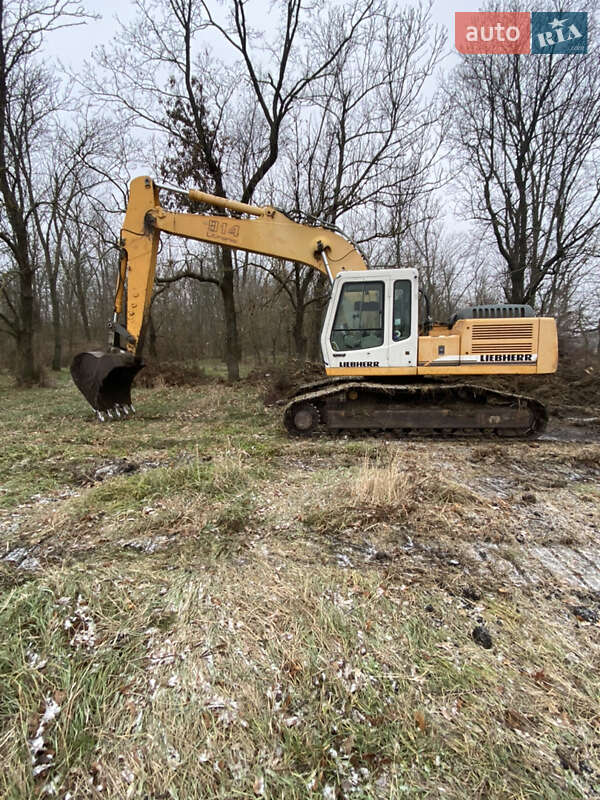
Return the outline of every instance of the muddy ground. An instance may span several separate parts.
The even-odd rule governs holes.
[[[372,440],[322,440],[305,442],[289,439],[280,427],[280,398],[305,381],[317,379],[321,369],[313,364],[294,371],[253,371],[240,386],[240,391],[266,403],[263,413],[268,421],[268,432],[252,433],[258,439],[275,434],[281,451],[277,469],[283,485],[294,489],[289,501],[302,505],[303,477],[317,470],[335,473],[341,463],[350,471],[361,468],[357,453],[370,453],[369,458],[398,459],[397,470],[406,470],[413,464],[417,475],[426,467],[428,481],[441,480],[459,488],[459,501],[444,503],[444,514],[462,529],[472,526],[473,535],[456,537],[452,544],[438,536],[436,542],[423,541],[408,524],[396,525],[378,519],[376,527],[390,547],[377,560],[406,563],[408,569],[425,570],[428,562],[454,575],[465,570],[482,581],[505,581],[507,585],[534,586],[548,582],[585,594],[600,592],[600,562],[598,554],[600,461],[600,376],[595,366],[563,365],[559,374],[540,384],[527,378],[487,380],[488,385],[522,393],[536,386],[535,396],[546,401],[551,413],[546,432],[534,442],[468,440],[438,441],[434,439]],[[126,455],[112,459],[98,453],[78,460],[77,447],[62,466],[59,454],[51,453],[52,472],[61,477],[53,491],[16,492],[21,502],[11,502],[9,489],[0,489],[0,500],[8,495],[0,514],[0,534],[3,544],[2,562],[22,571],[56,559],[74,559],[80,547],[86,550],[98,531],[92,530],[70,541],[68,555],[61,550],[60,537],[43,537],[31,547],[32,533],[52,517],[60,516],[61,505],[85,494],[86,490],[114,477],[173,467],[193,460],[195,426],[185,425],[186,435],[179,442],[188,449],[173,449],[172,428],[179,418],[193,419],[193,411],[178,407],[157,414],[143,409],[133,425],[150,428],[155,447],[149,451],[128,450]],[[208,377],[202,370],[187,367],[150,365],[139,385],[149,387],[148,399],[161,390],[198,397],[204,385],[222,404],[221,394],[233,391],[222,380]],[[344,542],[344,532],[336,531],[340,559],[367,564],[377,551],[369,540]],[[95,426],[87,417],[92,437],[119,448],[119,434],[127,428]],[[29,478],[35,463],[28,457],[20,462]],[[460,491],[468,494],[467,510],[461,508]],[[207,419],[203,408],[195,424]],[[307,450],[311,455],[300,459],[295,454]],[[87,412],[78,407],[77,412],[84,420]],[[253,519],[246,520],[246,528],[253,528]],[[219,443],[212,438],[211,448]]]
[[[289,439],[281,425],[279,405],[264,405],[265,394],[278,395],[270,375],[255,374],[236,388],[205,376],[185,378],[153,378],[153,388],[136,388],[136,419],[103,425],[95,421],[70,383],[22,393],[0,383],[2,453],[0,457],[0,624],[5,634],[0,650],[0,795],[12,798],[43,796],[141,798],[189,797],[348,798],[590,798],[600,796],[600,558],[600,444],[597,403],[589,382],[575,391],[564,377],[547,433],[537,441],[401,439]]]

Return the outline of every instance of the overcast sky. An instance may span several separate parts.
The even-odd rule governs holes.
[[[117,16],[124,24],[135,16],[135,3],[125,0],[81,0],[82,6],[91,13],[100,15],[100,19],[88,22],[85,26],[79,26],[56,31],[48,35],[45,44],[45,51],[50,58],[58,59],[64,67],[77,71],[82,67],[85,60],[91,59],[95,47],[102,45],[109,45],[118,28]],[[432,8],[432,17],[434,24],[445,26],[447,33],[449,55],[443,64],[447,68],[459,59],[454,46],[454,15],[456,11],[477,11],[485,0],[462,0],[456,5],[440,0],[434,0]],[[272,4],[272,0],[249,0],[246,9],[248,21],[253,22],[251,11],[256,15],[254,25],[258,28],[262,27]],[[151,165],[137,165],[139,174],[151,172]],[[214,0],[214,9],[223,9],[223,5]],[[451,214],[450,208],[446,204],[446,214]],[[223,4],[228,5],[227,0]]]
[[[117,16],[124,22],[134,15],[134,3],[121,0],[82,0],[82,4],[89,12],[101,15],[101,20],[89,22],[84,28],[76,27],[57,31],[47,36],[46,49],[48,55],[59,58],[64,65],[78,68],[90,55],[95,46],[103,44],[108,45],[114,35],[118,25],[116,21]],[[461,0],[455,4],[441,0],[434,0],[432,11],[434,23],[442,25],[447,29],[449,47],[454,52],[454,15],[456,11],[475,11],[481,7],[483,0]],[[251,10],[254,5],[257,9],[257,19],[256,26],[260,27],[265,17],[265,11],[269,6],[269,0],[249,0],[247,7],[248,19],[252,21]]]

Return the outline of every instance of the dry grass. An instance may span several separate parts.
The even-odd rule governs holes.
[[[203,390],[165,387],[140,396],[141,418],[123,426],[82,425],[77,396],[44,395],[44,412],[27,414],[16,435],[22,395],[4,394],[3,436],[11,453],[14,481],[6,461],[0,541],[12,560],[0,560],[0,797],[52,796],[78,798],[361,798],[588,798],[599,790],[599,628],[580,614],[599,610],[598,596],[570,574],[551,574],[531,553],[568,535],[579,548],[597,541],[600,517],[597,487],[599,445],[513,444],[289,440],[279,429],[276,413],[265,414],[253,391],[209,383]],[[135,472],[95,479],[95,470],[124,457],[140,465]],[[475,626],[488,629],[493,647],[485,650],[471,638]],[[27,553],[30,568],[19,567],[18,548]]]
[[[4,762],[12,766],[2,777],[4,796],[28,796],[33,790],[28,750],[31,733],[48,698],[57,698],[62,710],[45,735],[45,751],[55,754],[37,789],[55,783],[80,798],[104,792],[111,797],[167,796],[174,791],[189,798],[261,795],[262,780],[266,797],[323,797],[329,786],[341,796],[388,797],[405,790],[426,798],[442,786],[449,797],[477,796],[485,785],[488,796],[586,797],[586,768],[593,769],[598,696],[590,628],[579,628],[567,619],[536,616],[535,603],[485,596],[476,606],[433,587],[400,584],[395,578],[314,565],[309,575],[300,565],[277,563],[260,547],[239,562],[202,575],[179,568],[158,575],[148,564],[98,570],[82,601],[71,592],[85,577],[75,570],[46,572],[43,587],[25,586],[12,591],[1,611],[4,628],[12,631],[0,661],[5,676],[2,705],[12,722],[1,740]],[[95,637],[73,641],[63,625],[83,603]],[[494,637],[494,650],[482,651],[469,637],[478,617],[484,617]],[[562,768],[556,749],[570,753],[575,769]],[[558,602],[546,608],[556,614]]]
[[[416,459],[396,450],[388,450],[374,460],[370,456],[365,456],[359,472],[352,484],[352,495],[357,506],[373,506],[392,513],[399,510],[407,514],[419,504],[434,504],[489,505],[485,500],[469,487],[450,479],[441,471],[437,474],[419,464]]]

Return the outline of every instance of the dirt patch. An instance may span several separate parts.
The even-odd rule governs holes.
[[[568,417],[563,419],[557,415],[551,416],[545,431],[540,437],[541,440],[560,442],[579,442],[583,443],[600,441],[600,417]]]
[[[165,386],[195,386],[215,381],[215,378],[206,376],[204,369],[182,364],[150,362],[139,372],[134,381],[134,385],[149,388],[159,388]]]
[[[298,362],[293,362],[285,367],[276,366],[275,367],[251,371],[245,381],[257,386],[265,404],[269,406],[274,405],[279,401],[284,400],[295,392],[298,388],[327,377],[322,363],[306,362],[302,365]]]
[[[345,465],[338,454],[332,455],[329,470],[321,463],[315,474],[296,461],[297,477],[288,469],[285,492],[297,492],[296,501],[284,505],[295,508],[305,536],[323,560],[348,569],[387,567],[415,580],[451,584],[462,574],[481,578],[487,586],[518,586],[522,589],[558,585],[597,591],[600,587],[600,563],[596,555],[599,515],[596,488],[599,475],[597,444],[514,443],[510,444],[422,443],[391,443],[378,446],[376,458],[369,458],[371,444],[361,444],[365,454],[360,468]],[[315,493],[306,491],[307,481],[315,485]],[[274,502],[281,507],[282,496]]]
[[[556,373],[547,375],[511,376],[488,378],[476,378],[474,382],[501,390],[530,395],[544,403],[552,415],[565,420],[570,417],[581,417],[584,409],[594,418],[600,413],[600,360],[592,360],[574,357],[561,359]]]

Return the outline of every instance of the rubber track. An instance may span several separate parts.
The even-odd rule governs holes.
[[[548,418],[546,409],[543,404],[531,397],[496,390],[472,384],[462,383],[455,384],[429,383],[400,384],[371,382],[356,380],[347,381],[338,378],[331,381],[323,380],[300,388],[284,408],[284,423],[289,432],[296,436],[330,435],[333,433],[355,437],[379,435],[394,435],[403,436],[410,435],[461,438],[467,437],[496,436],[500,438],[535,438],[545,430]],[[432,398],[432,404],[438,404],[445,394],[449,400],[460,405],[466,391],[472,395],[472,399],[481,402],[493,399],[507,405],[526,405],[532,413],[533,419],[528,428],[511,434],[496,433],[492,428],[449,429],[437,428],[379,428],[370,425],[368,429],[329,429],[323,424],[311,431],[301,432],[295,429],[291,420],[294,407],[299,404],[310,403],[318,409],[324,399],[353,390],[359,391],[364,389],[390,397],[395,395],[401,403],[403,396],[413,402],[416,395],[421,394],[420,402],[426,407],[428,402],[427,394]],[[459,392],[463,397],[454,398]]]

